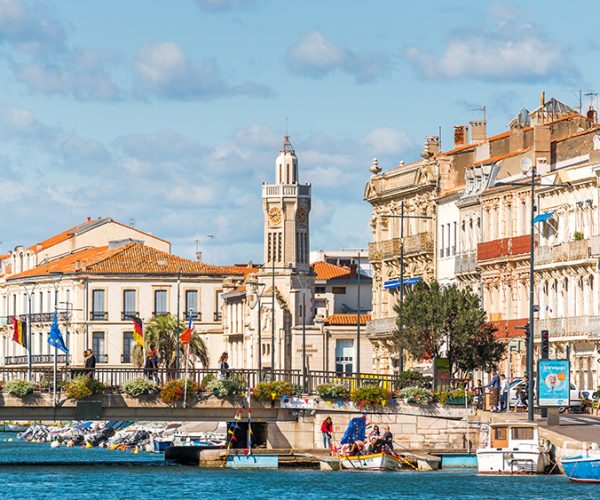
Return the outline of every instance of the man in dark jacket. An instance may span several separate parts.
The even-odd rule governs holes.
[[[86,352],[85,361],[85,370],[87,375],[92,378],[94,377],[95,368],[96,364],[96,359],[94,354],[93,353],[92,349],[88,349]]]

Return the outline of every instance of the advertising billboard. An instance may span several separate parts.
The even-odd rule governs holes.
[[[538,392],[538,402],[540,407],[554,407],[569,406],[570,388],[570,379],[569,377],[570,369],[568,360],[558,359],[540,359],[538,362],[538,378],[537,382]]]

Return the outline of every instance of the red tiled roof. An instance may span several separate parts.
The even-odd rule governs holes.
[[[495,321],[490,322],[499,329],[493,335],[498,339],[520,337],[525,337],[525,330],[515,328],[524,326],[528,322],[528,318],[521,318],[519,319]]]
[[[244,275],[243,268],[236,268],[232,266],[215,266],[188,259],[184,259],[139,243],[133,242],[111,250],[108,246],[89,248],[74,252],[58,259],[45,263],[25,272],[10,276],[10,280],[28,277],[47,275],[54,272],[61,272],[65,274],[81,273],[90,274],[110,274],[127,275],[131,274],[182,275]]]
[[[526,148],[520,150],[512,151],[501,155],[497,155],[493,157],[488,158],[484,160],[476,162],[471,165],[475,166],[482,165],[496,162],[509,157],[516,156],[528,151],[532,148]]]
[[[311,266],[316,275],[315,280],[322,280],[349,279],[355,279],[357,275],[356,271],[344,266],[339,266],[322,261],[318,261],[311,264]],[[370,279],[370,277],[361,273],[361,278]]]
[[[93,222],[88,220],[82,224],[73,227],[67,230],[57,234],[41,242],[34,244],[27,249],[35,253],[44,250],[69,239],[74,236],[74,231],[84,225]]]
[[[351,326],[357,324],[357,314],[349,313],[351,314],[334,314],[327,317],[324,321],[325,325],[334,325]],[[371,313],[360,314],[360,324],[365,325],[367,321],[371,320]]]

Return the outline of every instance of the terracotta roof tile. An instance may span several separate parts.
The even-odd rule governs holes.
[[[502,160],[503,159],[521,154],[530,150],[532,148],[526,148],[524,149],[518,150],[488,158],[484,160],[473,163],[472,165],[475,166],[487,164]]]
[[[357,314],[349,313],[351,314],[334,314],[327,317],[324,321],[325,325],[334,325],[351,326],[357,324]],[[365,325],[367,321],[371,320],[371,313],[360,314],[360,324]]]
[[[318,261],[310,265],[311,266],[316,275],[316,280],[352,279],[356,279],[357,275],[356,271],[352,270],[345,266],[339,266],[322,261]],[[370,277],[362,273],[360,278],[371,279]]]
[[[73,227],[67,230],[57,234],[41,242],[34,244],[27,249],[35,253],[44,250],[69,239],[74,236],[74,231],[80,227],[86,224],[91,223],[91,221],[87,221],[82,224]]]

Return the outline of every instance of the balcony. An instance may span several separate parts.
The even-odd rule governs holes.
[[[185,316],[186,320],[201,321],[202,319],[201,313],[199,312],[187,312]]]
[[[477,256],[477,252],[473,251],[469,252],[460,253],[456,256],[455,261],[455,274],[461,274],[476,273]]]
[[[523,235],[515,237],[506,238],[483,242],[478,244],[477,249],[477,260],[478,262],[497,259],[526,254],[530,252],[530,235]]]
[[[32,313],[30,316],[31,323],[52,323],[54,315],[54,312],[49,312],[47,313]],[[57,318],[59,322],[66,322],[70,320],[73,313],[64,311],[64,312],[57,312]],[[10,325],[12,322],[13,315],[7,316],[0,317],[0,325]],[[17,316],[21,321],[28,321],[28,314],[22,314]]]
[[[538,320],[535,325],[535,334],[538,338],[541,330],[548,330],[552,339],[571,337],[580,338],[587,340],[600,339],[600,316],[579,316],[571,317],[553,318]]]
[[[91,311],[90,314],[90,321],[108,321],[108,312],[106,311]]]
[[[97,363],[104,364],[108,363],[108,355],[106,354],[95,354],[96,359]]]
[[[301,185],[297,184],[291,185],[280,184],[270,185],[265,184],[262,188],[263,198],[274,197],[287,197],[285,196],[294,197],[310,197],[311,185]]]
[[[369,243],[369,261],[387,260],[399,257],[401,240],[399,237],[377,242]],[[404,255],[407,257],[418,254],[433,254],[433,241],[430,234],[426,232],[422,232],[414,235],[404,237]]]
[[[588,258],[592,255],[591,250],[591,244],[590,240],[575,240],[571,241],[565,242],[552,246],[541,246],[536,248],[535,255],[535,263],[539,265],[566,262],[580,260],[584,260]]]
[[[214,322],[220,322],[222,318],[222,316],[221,312],[214,312],[213,316],[214,320]]]
[[[41,355],[32,355],[31,360],[32,364],[52,364],[54,361],[54,354],[43,354]],[[27,365],[28,361],[27,356],[25,355],[23,356],[7,356],[4,361],[5,365]],[[65,364],[65,362],[70,363],[70,356],[68,355],[61,354],[57,356],[57,360],[58,364]]]
[[[126,311],[122,311],[121,316],[121,320],[124,321],[132,321],[134,318],[139,317],[139,312]]]
[[[372,337],[392,337],[396,329],[396,318],[394,317],[388,318],[374,319],[366,322],[366,330],[367,336]]]

